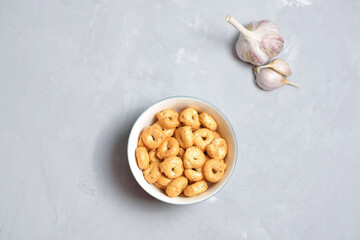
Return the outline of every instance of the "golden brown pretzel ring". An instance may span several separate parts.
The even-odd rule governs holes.
[[[175,156],[174,156],[164,159],[164,161],[160,163],[160,171],[164,173],[168,178],[173,179],[178,177],[182,175],[184,169],[183,167],[183,163],[181,159]]]
[[[205,162],[205,156],[202,150],[197,147],[193,146],[186,149],[183,159],[184,163],[184,168],[186,169],[193,168],[197,168],[202,167]]]
[[[217,129],[217,124],[213,117],[207,113],[206,112],[202,112],[199,116],[199,119],[202,125],[210,130],[214,130],[213,131]]]
[[[208,187],[206,182],[204,181],[201,181],[194,183],[184,188],[184,195],[188,197],[192,197],[199,194],[204,192],[206,191]]]
[[[184,176],[180,176],[175,179],[170,183],[169,184],[166,188],[166,193],[170,198],[175,197],[181,194],[181,193],[187,185],[188,184],[188,180]]]
[[[224,138],[216,138],[208,145],[205,148],[208,155],[213,159],[224,159],[227,154],[227,144]]]
[[[156,183],[160,184],[162,187],[162,189],[165,189],[172,180],[172,179],[167,178],[166,176],[162,175]]]
[[[165,138],[165,134],[158,128],[153,126],[150,126],[145,129],[142,135],[142,140],[146,147],[151,148],[149,149],[154,149],[159,147]]]
[[[151,149],[148,151],[149,157],[149,159],[151,163],[154,162],[160,162],[160,160],[161,159],[157,158],[156,153],[157,149]]]
[[[168,128],[170,129],[164,128],[164,127],[160,125],[159,121],[155,123],[151,126],[153,126],[157,127],[163,131],[166,136],[166,137],[170,137],[173,136],[176,128]]]
[[[144,147],[139,147],[135,150],[135,154],[136,158],[138,167],[143,170],[144,169],[146,169],[149,165],[149,157],[147,149]]]
[[[191,126],[194,130],[199,129],[200,125],[199,117],[198,113],[195,109],[191,108],[187,108],[181,112],[179,117],[179,121],[183,123],[187,126]]]
[[[192,131],[192,127],[188,126],[178,128],[175,132],[175,137],[179,143],[181,147],[185,149],[191,146],[193,146],[194,142],[194,136]]]
[[[221,138],[221,136],[217,131],[213,131],[214,137],[214,139],[219,138]]]
[[[167,129],[176,128],[180,123],[178,119],[179,115],[176,111],[170,109],[166,109],[156,114],[157,119],[158,119],[160,125]]]
[[[179,148],[179,154],[178,152],[177,157],[179,157],[180,159],[184,159],[183,158],[185,151],[183,148]]]
[[[203,174],[206,180],[210,182],[216,182],[220,181],[223,177],[225,172],[226,166],[226,164],[222,161],[213,159],[209,159],[211,160],[206,161],[202,169],[203,169]]]
[[[179,145],[178,141],[175,138],[171,137],[167,137],[158,148],[157,150],[157,154],[156,154],[159,159],[163,159],[172,156],[176,156],[179,152]]]
[[[202,168],[201,167],[199,168],[195,168],[185,169],[184,171],[184,175],[187,177],[189,181],[196,182],[202,180],[203,178]]]
[[[200,129],[195,131],[194,134],[194,144],[203,151],[205,151],[206,146],[210,144],[214,139],[214,135],[212,131],[206,128],[202,128]]]
[[[139,137],[137,145],[139,147],[146,147],[143,142],[142,139],[142,133],[144,132],[141,132],[139,136]]]
[[[161,177],[161,173],[159,169],[159,162],[152,162],[144,171],[143,169],[143,173],[145,180],[149,183],[155,183]]]

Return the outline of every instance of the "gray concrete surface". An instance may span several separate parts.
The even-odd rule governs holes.
[[[359,26],[360,18],[360,1],[291,0],[219,1],[192,0],[130,1],[103,0],[54,1],[34,0],[1,0],[0,6],[0,239],[220,239],[291,240],[298,239],[360,239],[360,108]],[[203,98],[218,106],[229,118],[235,128],[239,144],[239,159],[232,179],[218,195],[200,204],[182,207],[165,204],[150,197],[136,184],[128,168],[126,153],[127,138],[131,127],[139,114],[155,101],[173,95],[188,95]],[[251,67],[237,59],[233,52],[238,33],[224,20],[227,14],[231,14],[244,24],[261,19],[270,19],[278,24],[287,44],[281,54],[291,65],[294,74],[289,79],[301,85],[299,89],[287,86],[272,92],[263,91],[254,86]]]

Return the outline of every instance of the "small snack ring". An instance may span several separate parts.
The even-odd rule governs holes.
[[[208,155],[213,159],[224,159],[227,153],[227,144],[224,138],[216,138],[208,145],[205,148]]]
[[[171,137],[167,137],[158,148],[156,154],[158,158],[163,159],[172,156],[176,156],[179,152],[179,145],[178,141],[175,138]]]
[[[157,122],[152,125],[153,126],[157,127],[163,131],[166,136],[166,137],[170,137],[173,136],[176,128],[172,128],[168,129],[163,127],[164,126],[161,126],[159,122]]]
[[[156,149],[150,149],[148,153],[149,155],[149,159],[151,163],[154,162],[160,162],[160,159],[157,158],[156,153]]]
[[[145,129],[142,135],[142,140],[146,147],[151,148],[149,149],[154,149],[159,147],[165,138],[165,134],[158,128],[153,126],[150,126]]]
[[[157,187],[159,189],[163,189],[163,190],[166,188],[157,182],[154,183],[153,183],[155,187]]]
[[[202,169],[203,169],[203,174],[206,180],[210,182],[217,182],[221,180],[224,175],[226,167],[226,165],[224,161],[217,160],[213,159],[209,159],[211,160],[206,161]]]
[[[217,131],[213,131],[214,137],[214,139],[219,138],[221,138],[221,136]]]
[[[191,146],[193,146],[194,142],[194,136],[192,131],[192,127],[188,126],[178,128],[175,132],[175,137],[179,143],[181,147],[185,149]]]
[[[193,168],[197,168],[202,167],[205,162],[205,156],[202,150],[197,147],[193,146],[186,149],[183,159],[184,161],[184,168],[186,169]]]
[[[168,184],[173,180],[166,177],[167,176],[162,175],[157,182],[159,184],[163,186],[164,186],[165,189],[168,185]]]
[[[184,170],[184,174],[187,178],[189,181],[196,182],[202,180],[203,178],[202,168],[189,168],[191,169],[186,169]]]
[[[139,136],[138,142],[137,145],[139,147],[146,147],[143,142],[142,140],[142,136],[143,132],[141,132]]]
[[[206,182],[204,181],[200,181],[195,183],[194,183],[185,187],[184,191],[184,195],[188,197],[193,197],[193,196],[197,195],[206,191],[208,187]]]
[[[177,157],[179,157],[180,159],[184,159],[183,158],[185,151],[183,148],[179,148],[179,154],[178,152]]]
[[[173,179],[178,177],[181,176],[184,170],[183,165],[183,163],[181,159],[175,156],[174,156],[164,159],[164,161],[160,163],[160,171],[164,173],[168,178]]]
[[[145,180],[149,183],[154,183],[159,180],[160,176],[161,178],[161,173],[159,169],[159,162],[152,162],[144,171],[143,169],[143,173]]]
[[[170,109],[166,109],[156,114],[156,116],[161,126],[168,129],[174,128],[178,127],[180,123],[178,119],[179,115],[176,111]]]
[[[147,149],[144,147],[139,147],[135,150],[135,154],[136,158],[138,167],[143,170],[144,169],[146,169],[149,165],[149,157]]]
[[[173,197],[179,196],[186,186],[187,186],[188,182],[187,178],[183,177],[185,176],[180,176],[173,180],[166,188],[166,194],[170,197],[172,198]]]
[[[199,116],[199,119],[202,125],[207,128],[211,130],[216,130],[217,128],[217,124],[213,117],[207,113],[206,112],[202,112]]]
[[[214,139],[214,135],[212,131],[206,128],[202,128],[200,129],[195,131],[194,134],[194,144],[203,151],[205,151],[206,146],[210,144]]]
[[[187,108],[181,112],[179,117],[179,121],[183,123],[187,126],[190,126],[195,130],[200,128],[200,124],[198,112],[195,109],[191,108]]]

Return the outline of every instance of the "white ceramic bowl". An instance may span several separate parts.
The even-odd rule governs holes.
[[[136,180],[145,191],[155,198],[161,201],[172,204],[180,205],[184,205],[198,203],[211,197],[221,190],[229,180],[234,170],[237,158],[237,142],[235,133],[229,121],[222,112],[209,102],[194,97],[182,96],[174,96],[159,101],[155,103],[142,113],[134,124],[129,136],[128,143],[128,159],[130,168]],[[218,124],[218,131],[228,144],[228,153],[225,159],[227,166],[224,177],[217,183],[211,185],[206,192],[191,198],[181,197],[170,198],[162,191],[156,188],[154,185],[147,183],[143,176],[142,171],[138,168],[135,157],[135,148],[136,150],[139,135],[145,128],[151,125],[155,122],[155,114],[165,109],[172,109],[179,112],[187,107],[192,107],[200,112],[206,112],[213,116]]]

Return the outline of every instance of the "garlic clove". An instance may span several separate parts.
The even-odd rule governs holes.
[[[276,59],[266,65],[258,66],[254,67],[254,71],[258,72],[263,68],[270,68],[281,74],[285,76],[290,76],[292,72],[289,66],[285,61],[286,60],[280,59]]]
[[[267,65],[265,65],[271,68],[277,72],[285,76],[290,76],[292,72],[291,71],[290,67],[283,59],[279,58],[274,60]]]
[[[235,18],[230,15],[226,17],[226,21],[233,25],[240,33],[239,38],[236,44],[236,51],[240,59],[246,62],[249,62],[255,65],[262,65],[266,63],[270,59],[278,55],[282,50],[284,45],[284,41],[280,34],[278,26],[274,23],[270,21],[266,20],[251,23],[245,27],[240,24]]]
[[[271,68],[264,68],[256,67],[255,66],[254,71],[256,78],[256,82],[259,87],[263,89],[268,91],[276,89],[283,86],[287,84],[299,87],[298,85],[291,82],[285,78],[285,76],[279,73]]]
[[[284,76],[271,69],[267,68],[260,68],[262,69],[258,69],[258,71],[256,74],[256,82],[259,87],[265,90],[273,90],[280,87],[284,85],[283,81]]]

